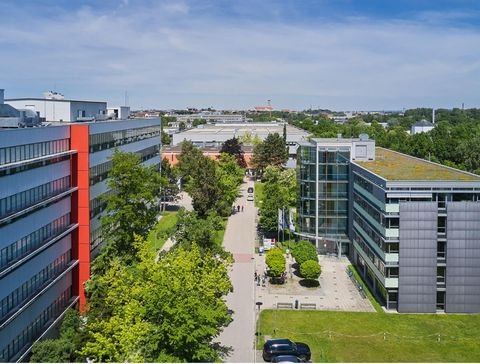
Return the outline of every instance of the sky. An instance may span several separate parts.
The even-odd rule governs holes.
[[[43,91],[54,90],[63,93],[66,98],[105,101],[111,106],[128,104],[133,109],[147,108],[174,109],[210,107],[218,109],[246,109],[271,102],[275,109],[325,108],[335,110],[398,110],[417,107],[480,107],[480,0],[204,0],[55,0],[0,0],[0,88],[5,88],[5,98],[42,97]]]

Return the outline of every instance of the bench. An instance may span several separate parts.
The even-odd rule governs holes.
[[[279,302],[277,304],[277,309],[293,309],[293,303]]]
[[[300,305],[300,309],[311,309],[316,310],[316,304],[314,303],[301,303]]]

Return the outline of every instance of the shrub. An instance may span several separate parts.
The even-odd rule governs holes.
[[[311,260],[307,260],[300,265],[300,273],[303,278],[310,280],[314,280],[318,279],[321,273],[321,269],[320,265],[317,261]]]
[[[298,264],[301,265],[305,262],[309,260],[312,260],[318,262],[318,258],[316,249],[314,245],[308,241],[300,241],[294,248],[292,252],[292,254]]]
[[[277,247],[269,250],[266,254],[266,263],[272,276],[275,277],[281,276],[285,271],[286,264],[286,260],[283,254],[281,249]]]

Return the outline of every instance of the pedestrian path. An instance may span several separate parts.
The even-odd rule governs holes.
[[[254,272],[254,249],[256,228],[255,223],[256,209],[253,201],[246,201],[248,187],[253,187],[253,182],[249,181],[241,185],[241,196],[235,201],[235,206],[245,207],[243,211],[235,213],[229,218],[224,238],[224,246],[226,250],[232,253],[235,260],[229,275],[235,290],[226,297],[227,306],[233,311],[233,321],[224,329],[219,338],[221,344],[232,349],[228,356],[224,358],[224,362],[255,362],[254,342],[255,335],[255,309],[253,276]]]

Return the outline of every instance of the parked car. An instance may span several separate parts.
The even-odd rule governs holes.
[[[248,187],[247,191],[248,193],[252,193],[253,195],[254,189],[253,187]]]
[[[274,363],[302,363],[303,361],[299,358],[297,356],[291,355],[280,355],[272,357],[271,362]]]
[[[268,362],[272,360],[273,357],[281,355],[292,355],[297,357],[302,360],[306,361],[310,360],[311,356],[311,352],[309,347],[307,344],[299,342],[293,342],[288,339],[273,339],[267,340],[264,345],[263,352],[263,359]]]
[[[254,201],[254,197],[253,194],[248,194],[247,197],[247,201]]]

